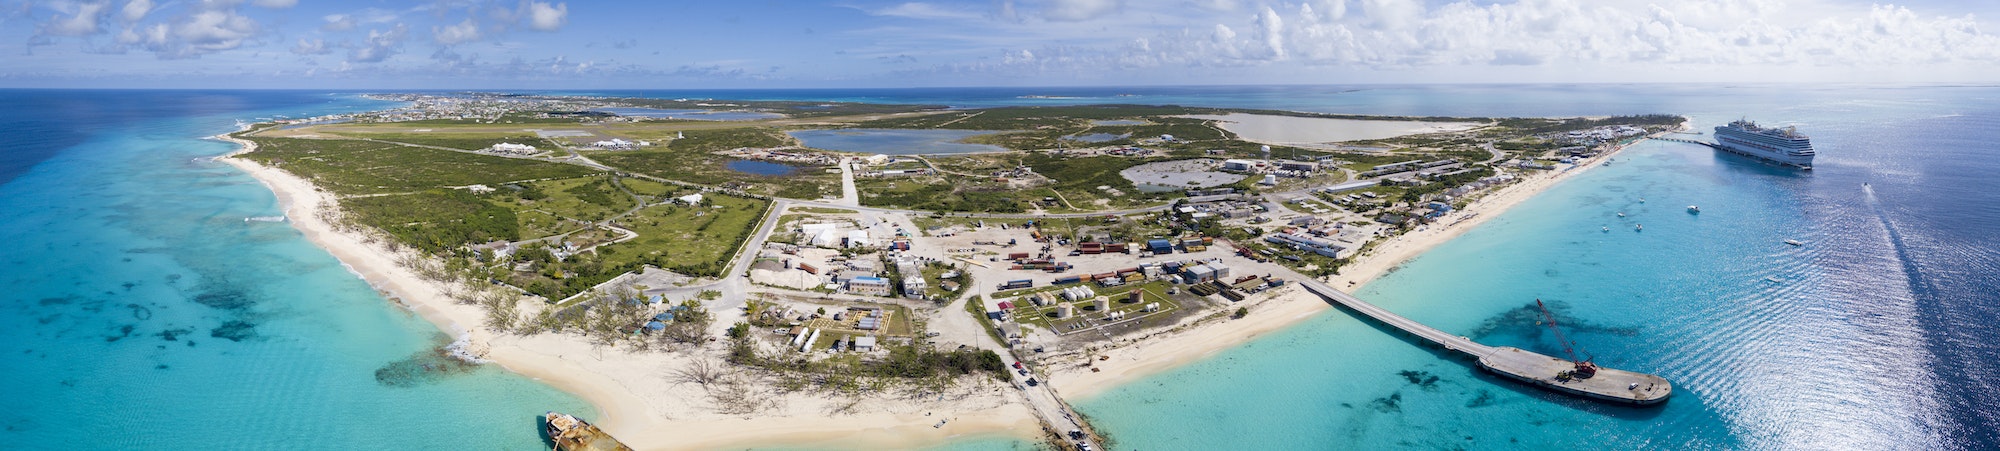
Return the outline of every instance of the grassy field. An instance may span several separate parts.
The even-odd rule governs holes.
[[[1040,199],[1047,190],[1010,190],[1005,185],[984,179],[970,179],[959,177],[926,176],[889,179],[864,179],[855,181],[862,206],[893,207],[935,211],[1015,213],[1027,211],[1030,201]]]
[[[507,158],[354,140],[307,139],[251,137],[258,145],[258,150],[244,155],[248,159],[283,169],[311,180],[317,185],[342,195],[408,192],[433,188],[485,184],[491,186],[517,181],[577,177],[596,172],[590,169],[572,165],[533,160]]]
[[[594,175],[585,177],[540,181],[520,184],[524,189],[518,191],[503,189],[500,198],[509,202],[509,206],[518,211],[535,210],[558,217],[588,222],[600,221],[629,210],[637,205],[633,198],[617,188],[609,175]]]
[[[760,200],[709,193],[703,196],[713,206],[658,205],[640,210],[633,215],[618,219],[615,223],[640,234],[638,239],[599,248],[598,252],[607,266],[622,267],[649,264],[684,274],[711,276],[719,274],[742,241],[748,237],[764,214],[768,203]]]
[[[1023,157],[1023,162],[1038,173],[1057,181],[1051,188],[1062,193],[1074,205],[1083,209],[1093,209],[1083,204],[1093,199],[1106,197],[1096,186],[1107,186],[1125,193],[1123,197],[1111,199],[1111,205],[1119,207],[1141,205],[1163,202],[1179,196],[1179,192],[1159,193],[1141,193],[1133,183],[1119,174],[1122,170],[1142,164],[1167,159],[1144,159],[1113,156],[1099,156],[1067,158],[1044,153],[1031,153]]]
[[[339,201],[357,222],[380,229],[406,244],[432,252],[437,252],[463,245],[499,240],[517,240],[520,234],[517,220],[513,211],[461,190],[444,190],[440,189],[407,194],[346,198]]]
[[[499,143],[510,143],[531,145],[543,150],[554,149],[553,145],[531,133],[514,132],[510,134],[472,133],[360,133],[347,132],[335,134],[352,138],[378,140],[403,143],[443,147],[469,151],[485,149]]]

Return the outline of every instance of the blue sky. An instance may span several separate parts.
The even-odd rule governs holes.
[[[2000,2],[1921,0],[1892,4],[1845,0],[1338,0],[1274,1],[1243,0],[745,1],[448,1],[430,2],[275,0],[0,0],[0,87],[592,88],[853,87],[1059,85],[1611,82],[2000,82],[2000,37],[1985,30],[1999,30]]]

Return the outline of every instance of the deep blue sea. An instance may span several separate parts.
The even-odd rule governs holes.
[[[1691,115],[1701,130],[1740,117],[1800,127],[1821,151],[1815,172],[1785,170],[1682,143],[1646,142],[1463,235],[1362,289],[1362,296],[1415,319],[1492,344],[1560,353],[1531,311],[1534,298],[1550,301],[1583,349],[1608,366],[1661,373],[1681,389],[1664,407],[1645,409],[1609,406],[1544,393],[1479,373],[1469,364],[1336,310],[1200,362],[1077,403],[1123,449],[1548,449],[2000,449],[2000,303],[2000,116],[2000,88],[1952,86],[1648,85],[1457,85],[606,92],[660,97],[932,103],[962,107],[1094,103],[1174,104],[1394,115],[1555,116],[1663,113]],[[531,416],[547,409],[590,411],[577,400],[494,368],[423,372],[428,354],[450,338],[384,300],[283,223],[244,223],[241,218],[277,214],[271,195],[249,178],[199,157],[225,153],[229,146],[195,139],[230,129],[235,120],[377,107],[347,95],[316,92],[0,91],[0,129],[12,133],[0,156],[0,255],[8,264],[0,349],[9,395],[0,398],[7,443],[79,443],[85,448],[213,448],[220,423],[245,447],[529,449],[538,446]],[[1007,450],[1024,443],[989,438],[952,447]]]

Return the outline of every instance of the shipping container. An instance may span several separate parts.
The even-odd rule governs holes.
[[[797,265],[798,269],[800,269],[812,274],[819,274],[819,269],[812,265],[802,262]]]
[[[1030,257],[1030,253],[1010,253],[1006,259],[1013,260],[1019,260],[1026,259]]]
[[[1081,278],[1078,276],[1064,276],[1054,280],[1052,284],[1061,285],[1072,284],[1081,282]]]

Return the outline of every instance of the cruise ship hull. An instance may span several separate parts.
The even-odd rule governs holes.
[[[1812,157],[1806,157],[1802,160],[1782,155],[1776,156],[1757,151],[1748,151],[1725,144],[1712,145],[1716,150],[1786,166],[1796,167],[1805,170],[1812,170]]]
[[[1713,136],[1716,142],[1712,147],[1724,151],[1775,163],[1810,170],[1816,153],[1809,138],[1789,127],[1781,129],[1761,127],[1747,120],[1740,120],[1716,128]]]

